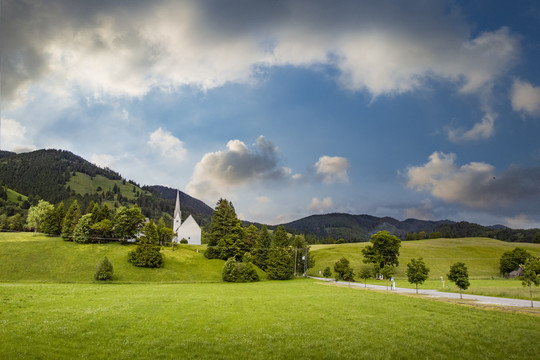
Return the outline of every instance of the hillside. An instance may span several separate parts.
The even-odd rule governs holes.
[[[339,213],[331,213],[333,214],[315,215],[309,216],[283,225],[288,232],[299,234],[312,235],[319,239],[311,242],[324,243],[326,238],[337,239],[343,239],[347,242],[367,242],[374,233],[383,230],[388,231],[405,241],[407,234],[425,232],[427,237],[432,232],[440,233],[437,237],[457,238],[466,237],[486,237],[511,242],[517,242],[540,243],[540,229],[512,229],[499,225],[488,227],[463,221],[455,222],[447,220],[433,221],[427,221],[415,219],[400,221],[390,217],[378,217],[367,215],[354,215]]]
[[[330,213],[332,214],[314,215],[288,223],[282,225],[290,232],[297,233],[309,233],[322,238],[330,237],[336,239],[344,239],[348,242],[364,242],[369,241],[371,235],[381,230],[385,230],[399,237],[404,238],[410,232],[415,232],[422,231],[431,232],[438,226],[445,224],[451,224],[452,222],[447,220],[439,221],[425,221],[413,219],[408,219],[404,221],[399,221],[390,217],[385,217],[381,218],[368,215],[354,215],[339,213]]]
[[[3,152],[0,157],[0,183],[4,184],[8,193],[16,192],[24,202],[27,198],[31,205],[36,204],[38,199],[43,199],[54,204],[62,202],[67,206],[76,199],[84,210],[91,201],[101,204],[106,203],[111,209],[122,205],[127,206],[138,205],[144,215],[157,221],[160,217],[164,217],[166,221],[172,221],[172,215],[174,208],[175,190],[159,186],[141,186],[133,181],[122,178],[120,174],[108,168],[101,168],[68,151],[49,149],[20,154]],[[181,208],[184,218],[191,214],[202,225],[209,224],[212,213],[212,209],[200,201],[185,194],[181,193]],[[174,197],[164,196],[164,194],[174,193]],[[18,197],[10,200],[16,201]]]
[[[500,277],[499,270],[499,260],[502,254],[519,246],[524,248],[536,256],[540,256],[540,244],[512,243],[486,238],[459,238],[457,239],[437,239],[402,242],[399,259],[399,265],[396,270],[396,278],[406,279],[406,264],[413,258],[423,257],[426,264],[431,270],[430,279],[437,279],[445,275],[452,264],[458,261],[462,261],[467,265],[471,278],[483,278]],[[361,251],[367,244],[314,245],[310,248],[315,260],[315,267],[308,272],[316,276],[328,266],[332,269],[334,264],[342,257],[346,257],[351,263],[351,267],[357,271],[367,264],[362,263],[363,257]]]

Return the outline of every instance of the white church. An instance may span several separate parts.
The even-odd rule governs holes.
[[[183,239],[187,240],[188,244],[195,245],[201,245],[201,229],[190,213],[189,217],[182,223],[180,205],[179,192],[177,189],[177,195],[175,208],[173,218],[173,231],[176,235],[171,241],[178,243]]]

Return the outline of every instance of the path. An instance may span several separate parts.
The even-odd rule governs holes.
[[[486,296],[470,294],[463,294],[463,300],[472,300],[482,304],[497,305],[507,306],[524,307],[530,308],[531,304],[530,300],[525,300],[506,298]],[[452,299],[459,299],[460,297],[459,293],[439,292],[441,291],[433,290],[419,289],[417,293],[431,297],[447,298]],[[400,293],[405,293],[416,294],[416,289],[400,288],[396,287],[394,291]],[[390,288],[383,285],[375,285],[367,284],[367,289],[386,290]],[[364,284],[360,283],[339,281],[338,284],[350,285],[364,288]],[[330,279],[315,277],[310,277],[314,279],[323,281],[334,282],[334,279]]]

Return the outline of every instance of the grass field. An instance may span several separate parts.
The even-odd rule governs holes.
[[[7,194],[8,196],[7,200],[16,203],[20,204],[24,201],[28,199],[28,197],[17,192],[11,189],[7,188]]]
[[[80,359],[166,359],[170,358],[269,359],[409,359],[413,358],[460,359],[482,358],[499,359],[539,359],[540,320],[537,316],[490,311],[417,298],[363,290],[321,285],[312,280],[272,281],[243,284],[0,284],[0,339],[1,358]]]
[[[96,192],[101,193],[109,191],[107,190],[112,190],[115,184],[119,187],[122,196],[130,200],[136,199],[136,195],[133,191],[134,184],[127,182],[124,185],[122,180],[111,180],[101,175],[97,175],[92,178],[86,174],[77,172],[75,176],[72,176],[66,186],[68,186],[77,193],[83,195],[87,193],[92,194]],[[147,192],[135,186],[136,191],[146,194]],[[102,191],[97,191],[98,187],[101,187]]]
[[[180,246],[180,250],[172,251],[170,247],[162,249],[165,266],[159,269],[136,268],[127,262],[127,253],[135,248],[135,245],[122,245],[117,243],[103,244],[80,244],[64,241],[57,237],[35,236],[31,233],[0,233],[0,282],[92,282],[96,264],[106,255],[113,265],[115,274],[113,279],[118,282],[221,282],[221,273],[224,261],[220,260],[209,260],[205,258],[202,251],[197,253],[197,249],[202,250],[204,246]]]
[[[485,238],[465,238],[461,239],[438,239],[402,242],[399,259],[400,266],[396,269],[395,279],[406,279],[406,264],[413,258],[423,257],[424,261],[430,269],[430,279],[439,280],[441,275],[445,277],[453,263],[460,261],[467,265],[471,279],[483,279],[500,278],[499,269],[499,259],[504,252],[519,247],[523,247],[536,256],[540,256],[540,244],[518,243],[511,243]],[[310,270],[310,274],[317,275],[328,265],[333,271],[333,264],[342,257],[349,259],[352,268],[357,270],[366,265],[362,261],[363,257],[361,251],[368,243],[357,243],[355,244],[325,245],[313,245],[311,250],[316,263],[314,268]]]

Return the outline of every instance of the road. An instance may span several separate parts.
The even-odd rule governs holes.
[[[504,306],[525,307],[531,308],[531,304],[530,300],[523,300],[507,298],[495,297],[470,294],[463,294],[462,296],[464,300],[472,300],[478,303],[483,304]],[[434,290],[418,289],[419,294],[431,297],[439,298],[460,299],[460,293],[439,292],[441,291]],[[399,293],[406,293],[415,294],[417,290],[413,289],[396,287],[393,291]],[[338,281],[337,284],[355,286],[364,288],[364,283]],[[382,285],[375,285],[367,284],[367,289],[384,290],[390,289],[389,287]],[[334,279],[330,279],[315,277],[311,277],[313,279],[335,283]]]

